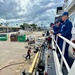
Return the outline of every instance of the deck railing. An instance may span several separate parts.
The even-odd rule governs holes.
[[[57,62],[58,66],[58,70],[59,68],[62,72],[63,65],[63,61],[65,65],[68,72],[68,75],[71,69],[68,64],[65,58],[64,57],[65,49],[66,43],[67,43],[74,48],[75,48],[75,44],[73,43],[69,40],[62,36],[57,36],[56,41],[54,37],[51,38],[54,40],[54,41],[56,45],[56,46],[58,49],[61,56],[61,62],[60,64],[58,60]],[[62,51],[60,48],[57,43],[58,39],[58,37],[62,39],[63,40]],[[57,54],[57,53],[56,52],[56,54]],[[62,75],[63,75],[63,74],[62,73]]]
[[[62,73],[62,68],[63,68],[63,61],[66,67],[67,70],[68,71],[68,75],[73,75],[71,72],[73,71],[73,68],[72,68],[72,71],[71,71],[71,68],[69,66],[64,56],[64,53],[65,53],[65,47],[67,42],[70,46],[72,46],[73,48],[75,48],[75,44],[73,43],[69,40],[62,36],[57,36],[56,41],[53,35],[52,35],[52,50],[53,50],[54,61],[55,59],[56,75],[63,75],[63,73]],[[43,53],[42,50],[36,54],[36,55],[33,62],[33,64],[31,66],[28,73],[26,75],[35,75],[35,73],[33,74],[34,71],[34,69],[36,70],[37,65],[36,64],[38,64],[39,61],[39,59],[42,59],[45,62],[45,73],[47,73],[47,68],[48,68],[48,60],[47,60],[48,59],[48,48],[45,47],[45,51]],[[62,46],[62,51],[58,45],[57,42],[58,41],[58,37],[60,37],[61,39],[63,39],[63,46]],[[56,47],[57,47],[61,56],[61,63],[59,61],[58,55],[57,56]],[[37,71],[35,71],[36,72],[36,75],[39,75]],[[75,65],[75,64],[72,64]],[[35,67],[36,66],[36,67]],[[71,72],[70,71],[71,71]]]

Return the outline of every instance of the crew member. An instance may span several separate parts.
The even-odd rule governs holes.
[[[59,36],[60,35],[64,37],[69,40],[71,40],[72,36],[71,32],[72,30],[72,23],[69,21],[68,16],[69,16],[68,12],[64,12],[62,15],[62,21],[64,21],[63,25],[62,25],[60,33],[56,34]],[[64,56],[67,62],[68,62],[68,55],[69,51],[68,53],[69,44],[66,43],[65,51]],[[58,41],[60,42],[59,45],[59,46],[62,51],[63,41],[63,40]]]
[[[28,56],[30,60],[31,59],[30,56],[31,51],[31,47],[30,47],[27,52],[26,59],[26,61]]]

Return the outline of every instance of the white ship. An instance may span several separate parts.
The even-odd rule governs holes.
[[[62,53],[58,45],[57,45],[57,40],[55,41],[54,36],[52,36],[52,49],[51,50],[48,50],[48,48],[46,47],[46,45],[45,45],[44,51],[41,51],[40,52],[36,54],[35,60],[33,62],[32,66],[31,67],[28,73],[26,73],[26,75],[75,75],[75,61],[74,60],[75,59],[74,51],[73,50],[75,49],[75,44],[71,41],[75,39],[75,0],[64,0],[64,3],[62,7],[57,7],[57,14],[58,16],[56,18],[60,18],[60,16],[65,11],[69,12],[69,18],[73,25],[72,34],[73,36],[72,36],[72,40],[70,41],[70,40],[68,40],[62,36],[59,36],[61,39],[63,39],[64,43],[63,43],[63,49],[62,49]],[[70,57],[69,62],[71,63],[71,67],[70,68],[64,57],[65,45],[66,45],[66,42],[71,46],[69,47],[69,57]],[[56,47],[57,47],[62,58],[61,58],[61,64],[59,60],[58,55],[57,56]],[[39,61],[41,59],[44,62],[44,65],[43,65],[43,63],[41,64],[42,66],[39,67],[36,65]],[[65,67],[63,66],[63,62],[64,62]],[[43,70],[43,68],[46,68]],[[44,67],[41,67],[44,66]],[[38,58],[38,57],[40,57]],[[39,71],[41,71],[39,72]],[[24,75],[24,74],[23,75]]]
[[[72,23],[73,24],[72,33],[72,41],[75,40],[75,0],[64,0],[64,3],[62,7],[57,7],[57,13],[55,13],[59,16],[55,17],[57,18],[61,17],[59,15],[60,15],[65,11],[67,11],[69,14],[69,19]],[[70,46],[69,52],[70,50],[69,54],[70,53],[69,55],[75,59],[75,57],[74,57],[72,48]]]

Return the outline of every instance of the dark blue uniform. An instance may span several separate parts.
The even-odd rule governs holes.
[[[46,36],[49,36],[50,32],[49,34],[49,31],[47,31]]]
[[[55,25],[53,28],[54,32],[53,34],[55,35],[55,39],[56,39],[56,35],[59,33],[60,33],[61,28],[61,24],[58,26]]]
[[[55,26],[53,27],[54,33],[53,34],[55,35],[59,33],[59,26]]]
[[[72,36],[71,32],[72,30],[72,23],[67,19],[63,24],[61,28],[61,32],[60,30],[61,35],[69,40],[71,40]],[[66,43],[65,52],[64,56],[67,62],[68,62],[68,52],[69,44]],[[59,45],[59,46],[62,51],[63,41],[61,38]]]

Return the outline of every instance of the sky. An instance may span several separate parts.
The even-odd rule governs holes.
[[[41,24],[45,26],[49,26],[50,23],[55,21],[54,20],[54,19],[56,15],[56,9],[58,6],[62,6],[63,4],[63,0],[0,0],[0,23],[5,23],[5,22],[9,23],[10,26],[14,25],[19,24],[19,25],[23,23],[30,23],[28,24],[34,23],[38,25],[42,25]]]

